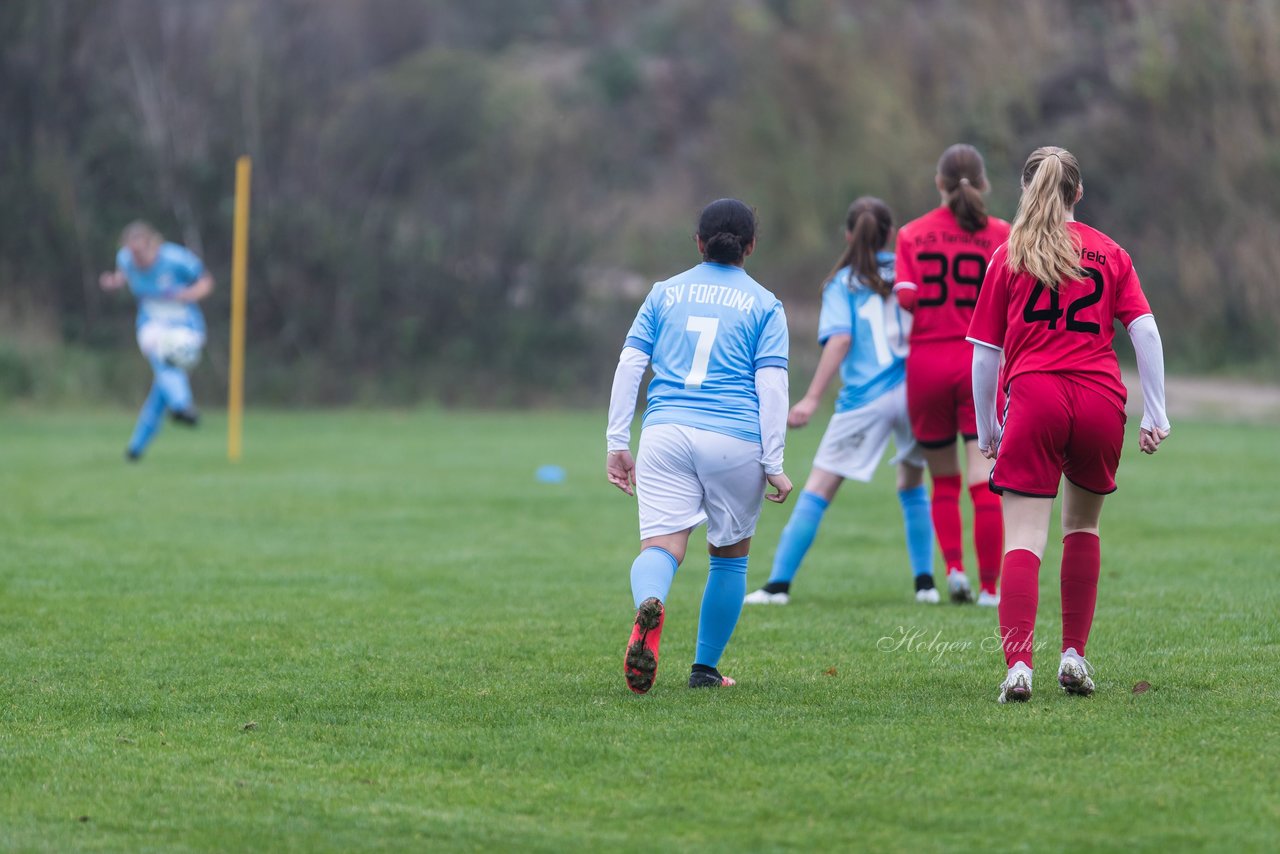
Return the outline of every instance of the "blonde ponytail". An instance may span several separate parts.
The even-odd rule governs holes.
[[[1075,202],[1081,179],[1078,161],[1071,153],[1062,148],[1047,146],[1034,150],[1026,162],[1022,174],[1022,193],[1008,241],[1007,266],[1012,272],[1026,272],[1055,291],[1061,281],[1079,279],[1084,275],[1080,267],[1080,246],[1078,240],[1066,226],[1067,215]]]

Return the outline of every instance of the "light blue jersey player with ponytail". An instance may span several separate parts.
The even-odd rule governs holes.
[[[898,468],[898,496],[905,524],[907,550],[919,602],[936,603],[940,598],[932,576],[933,530],[928,496],[923,481],[925,459],[911,432],[905,392],[905,361],[911,318],[892,297],[894,255],[886,250],[893,228],[892,212],[882,200],[862,196],[851,205],[846,216],[847,248],[824,287],[818,335],[824,350],[807,394],[789,412],[788,425],[796,429],[808,424],[837,370],[843,380],[835,412],[822,439],[810,475],[783,532],[767,585],[745,597],[746,604],[788,604],[791,583],[817,532],[825,512],[844,480],[870,481],[892,435]]]
[[[205,340],[205,322],[197,303],[213,291],[213,278],[197,256],[182,246],[166,242],[154,228],[144,222],[134,222],[125,228],[116,260],[116,270],[101,275],[100,284],[105,291],[117,290],[127,285],[138,302],[136,331],[139,348],[154,370],[153,384],[139,414],[135,428],[126,450],[127,460],[138,461],[157,432],[167,411],[176,423],[194,427],[199,421],[187,372],[198,362]]]
[[[629,689],[643,695],[655,683],[666,599],[694,528],[706,522],[710,565],[699,616],[695,657],[688,683],[691,688],[732,686],[735,681],[720,674],[718,666],[742,610],[750,545],[765,497],[780,504],[793,487],[783,471],[787,395],[788,330],[781,302],[746,273],[742,266],[755,247],[756,221],[753,210],[738,200],[721,199],[705,207],[699,220],[697,242],[705,263],[654,286],[629,331],[616,370],[609,409],[606,474],[611,483],[638,499],[641,549],[630,570],[635,616],[625,655],[624,673]],[[647,365],[653,369],[637,458],[630,453],[630,436],[637,392]],[[766,483],[776,490],[766,496]]]

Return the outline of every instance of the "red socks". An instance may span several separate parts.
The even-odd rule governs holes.
[[[1061,573],[1061,587],[1063,636],[1062,649],[1073,648],[1083,657],[1095,610],[1100,566],[1100,542],[1097,534],[1077,532],[1064,537]],[[1007,664],[1010,668],[1018,661],[1032,667],[1033,635],[1038,596],[1038,575],[1041,561],[1030,551],[1018,549],[1004,555],[1001,585],[1001,598],[998,610],[1000,629]]]
[[[1063,546],[1060,586],[1062,605],[1063,649],[1073,648],[1083,657],[1095,611],[1100,567],[1100,541],[1097,535],[1085,532],[1075,532],[1063,538]]]
[[[974,508],[974,542],[978,561],[981,590],[992,594],[996,594],[1003,548],[1003,530],[1002,511],[999,496],[991,492],[986,483],[969,486]],[[962,484],[961,475],[934,477],[931,510],[934,527],[947,569],[963,569],[962,527],[959,500]]]
[[[978,563],[981,590],[991,594],[996,594],[1003,549],[1003,523],[1000,497],[991,491],[986,483],[971,484],[969,488],[974,508],[974,540]]]
[[[947,570],[955,569],[963,569],[963,554],[961,538],[961,519],[959,501],[962,479],[958,474],[951,476],[933,477],[933,490],[931,502],[931,514],[938,542],[943,554]]]
[[[1032,667],[1033,635],[1038,598],[1038,578],[1041,560],[1033,553],[1019,548],[1004,555],[1001,588],[1001,597],[998,609],[1000,632],[1007,664],[1010,668],[1018,661]]]

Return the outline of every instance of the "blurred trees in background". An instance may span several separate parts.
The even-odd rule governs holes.
[[[786,301],[801,348],[814,318],[820,279],[838,252],[842,211],[856,194],[882,195],[905,222],[937,203],[932,168],[946,144],[971,141],[986,153],[995,214],[1012,217],[1021,162],[1034,146],[1060,143],[1080,156],[1087,190],[1079,214],[1130,249],[1158,314],[1173,365],[1198,369],[1275,361],[1280,306],[1280,0],[1205,3],[1194,0],[972,0],[647,0],[207,0],[8,0],[0,5],[0,397],[75,398],[139,392],[147,369],[132,350],[132,302],[97,291],[97,273],[111,265],[120,226],[141,216],[203,255],[221,285],[208,304],[211,367],[197,372],[207,391],[223,385],[234,157],[248,152],[255,160],[250,287],[250,396],[279,403],[396,402],[433,399],[505,404],[602,396],[627,324],[647,286],[697,261],[689,236],[700,205],[723,194],[758,205],[763,238],[749,270]]]

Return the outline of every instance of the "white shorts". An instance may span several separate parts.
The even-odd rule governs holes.
[[[204,333],[192,330],[185,326],[169,324],[153,320],[144,324],[137,330],[136,339],[140,350],[146,358],[166,358],[166,348],[170,346],[176,329],[181,336],[183,343],[198,349],[203,348],[205,341]]]
[[[925,467],[923,452],[912,435],[907,408],[905,384],[901,384],[872,402],[856,409],[834,414],[821,441],[813,463],[814,467],[846,478],[863,482],[870,481],[892,434],[897,453],[891,461],[895,464],[903,462],[918,467]]]
[[[646,427],[642,431],[636,463],[637,491],[641,539],[679,532],[707,522],[707,542],[714,547],[731,545],[753,535],[761,510],[766,483],[759,444],[710,431],[674,424],[659,424]]]

